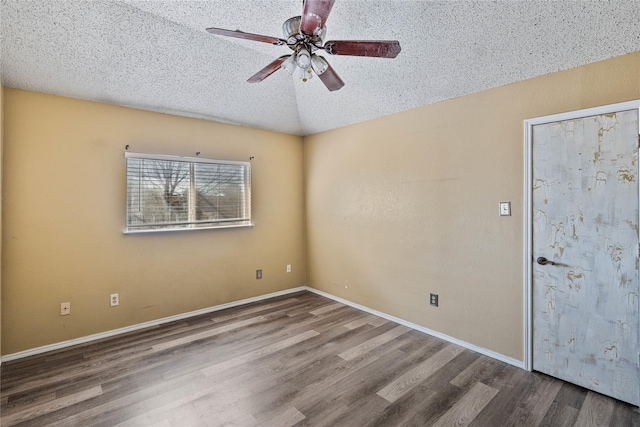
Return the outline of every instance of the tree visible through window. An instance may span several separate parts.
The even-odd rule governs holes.
[[[251,225],[250,184],[250,163],[155,155],[146,155],[126,152],[127,168],[127,232],[241,226]]]

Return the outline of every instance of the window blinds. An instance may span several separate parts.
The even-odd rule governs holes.
[[[126,232],[227,227],[251,225],[251,171],[249,162],[236,162],[207,159],[131,153],[125,153],[127,168],[127,207]]]

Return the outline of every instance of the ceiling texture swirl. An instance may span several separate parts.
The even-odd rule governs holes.
[[[0,0],[0,65],[2,84],[10,87],[300,135],[308,135],[455,98],[464,95],[640,50],[640,1],[419,1],[397,0],[337,0],[327,20],[327,40],[399,40],[402,50],[395,59],[324,55],[345,83],[345,87],[330,93],[318,78],[304,82],[281,69],[260,83],[247,83],[247,79],[279,56],[291,53],[287,47],[209,34],[204,29],[214,27],[282,37],[282,25],[288,18],[302,14],[302,0],[37,0]]]

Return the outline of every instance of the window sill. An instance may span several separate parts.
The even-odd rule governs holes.
[[[249,224],[226,225],[218,226],[203,227],[187,228],[166,228],[162,229],[140,230],[124,230],[122,233],[126,235],[133,234],[164,233],[171,232],[185,232],[205,230],[227,229],[234,228],[247,228],[254,227],[253,223]]]

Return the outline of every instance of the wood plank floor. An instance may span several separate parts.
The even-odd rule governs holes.
[[[640,412],[634,407],[538,373],[531,373],[306,291],[168,324],[20,360],[1,364],[0,419],[2,426],[422,426],[640,426]]]

